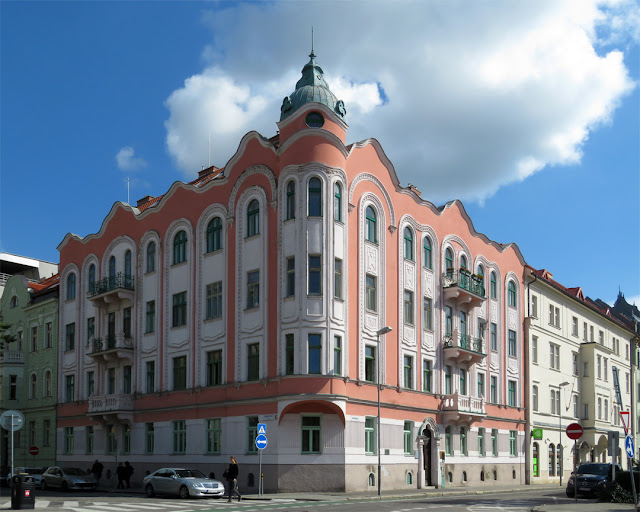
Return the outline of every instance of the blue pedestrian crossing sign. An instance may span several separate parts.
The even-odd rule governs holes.
[[[634,443],[632,437],[628,434],[625,439],[625,449],[627,454],[629,458],[633,458],[635,453],[634,447]]]
[[[259,450],[261,450],[265,449],[268,443],[266,435],[262,434],[259,434],[256,438],[255,442],[256,446]]]
[[[266,424],[260,423],[258,425],[257,433],[258,435],[262,434],[266,436]]]

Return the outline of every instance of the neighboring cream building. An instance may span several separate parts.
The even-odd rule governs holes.
[[[632,385],[631,344],[635,337],[628,325],[613,316],[607,308],[602,308],[584,296],[581,288],[566,288],[554,280],[552,274],[546,270],[536,270],[527,266],[525,270],[525,281],[528,309],[525,313],[525,333],[529,371],[527,378],[527,483],[565,483],[573,470],[572,458],[574,442],[566,436],[566,427],[572,423],[579,423],[585,431],[577,442],[579,458],[576,462],[594,461],[611,462],[613,457],[609,448],[609,440],[615,432],[619,437],[619,461],[626,468],[624,445],[625,435],[614,388],[614,367],[618,371],[623,410],[632,412]]]

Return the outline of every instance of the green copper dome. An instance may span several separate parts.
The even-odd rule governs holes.
[[[281,113],[280,122],[288,117],[303,105],[312,102],[324,104],[342,118],[346,115],[346,110],[343,101],[337,99],[335,95],[331,92],[328,85],[324,79],[322,68],[315,61],[315,55],[312,49],[309,61],[302,70],[302,78],[297,82],[295,91],[289,96],[284,98],[281,108]]]

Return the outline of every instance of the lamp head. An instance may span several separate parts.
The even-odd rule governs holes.
[[[392,328],[388,326],[385,326],[377,331],[376,334],[378,336],[386,334],[392,331]]]

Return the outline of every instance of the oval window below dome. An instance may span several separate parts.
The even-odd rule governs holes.
[[[317,128],[324,126],[324,117],[318,112],[311,112],[306,116],[305,121],[308,127]]]

